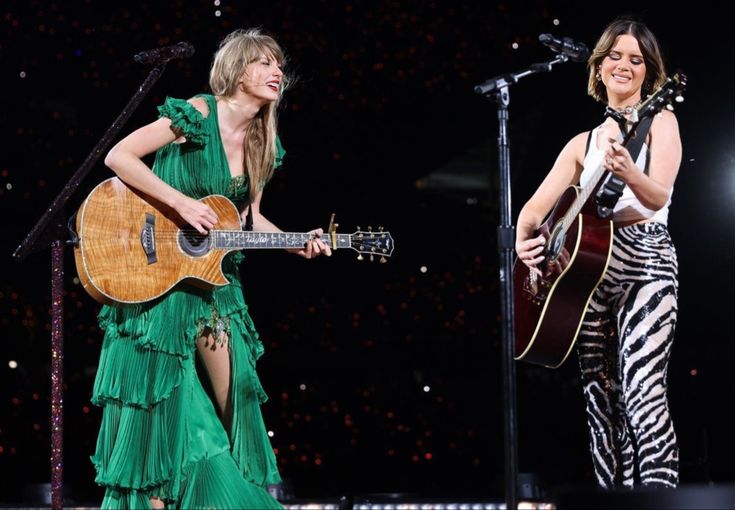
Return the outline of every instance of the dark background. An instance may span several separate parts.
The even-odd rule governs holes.
[[[569,36],[592,47],[605,24],[620,14],[635,13],[648,23],[661,41],[670,71],[681,67],[690,79],[685,101],[677,110],[685,152],[670,213],[670,226],[680,261],[680,318],[669,373],[671,406],[680,443],[682,483],[732,483],[731,375],[735,352],[729,321],[732,299],[733,164],[732,31],[724,9],[701,1],[681,11],[663,3],[405,1],[179,2],[8,1],[0,7],[0,73],[4,99],[0,112],[0,212],[5,220],[0,291],[0,500],[20,500],[26,483],[49,481],[50,256],[45,247],[19,263],[10,257],[145,78],[148,69],[131,61],[136,52],[186,40],[196,47],[193,58],[173,62],[122,132],[153,120],[164,96],[187,97],[206,90],[209,63],[219,40],[234,28],[260,26],[282,43],[298,81],[283,101],[280,132],[288,157],[266,190],[264,213],[284,230],[303,231],[326,224],[334,211],[342,233],[381,225],[394,236],[397,251],[387,264],[357,262],[352,251],[309,262],[284,253],[250,252],[242,268],[247,300],[267,349],[258,370],[271,400],[262,407],[283,474],[299,498],[393,492],[439,497],[502,497],[503,447],[496,229],[498,201],[495,105],[472,92],[476,83],[554,57],[538,40],[539,33]],[[571,62],[525,79],[511,89],[510,122],[513,216],[538,185],[566,140],[601,121],[603,108],[586,95],[586,68]],[[593,483],[576,357],[556,371],[518,363],[520,471],[539,475],[547,486]],[[101,337],[94,318],[100,306],[76,283],[70,248],[67,252],[65,316],[65,484],[75,501],[100,502],[91,461],[101,413],[89,401]],[[72,213],[93,185],[113,174],[99,162],[69,202]]]

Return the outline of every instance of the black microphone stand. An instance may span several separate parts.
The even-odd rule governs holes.
[[[510,160],[508,132],[508,107],[510,103],[509,87],[524,77],[539,72],[550,72],[554,64],[569,61],[569,56],[560,53],[554,60],[532,65],[528,68],[519,72],[497,76],[475,87],[475,92],[498,103],[498,118],[499,124],[498,153],[500,189],[500,224],[497,230],[498,249],[500,257],[499,275],[501,295],[501,330],[504,416],[505,491],[506,509],[517,509],[518,471],[516,379],[514,360],[515,333],[514,328],[514,303],[512,283],[512,270],[515,235],[511,220]]]
[[[167,61],[156,65],[115,120],[95,146],[87,157],[13,254],[16,261],[23,261],[30,253],[51,247],[51,421],[51,502],[53,510],[61,510],[63,505],[63,318],[64,244],[74,244],[74,240],[65,242],[66,215],[63,210],[70,197],[94,165],[109,146],[114,138],[164,71]]]

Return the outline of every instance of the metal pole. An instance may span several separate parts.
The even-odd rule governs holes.
[[[514,353],[514,321],[512,277],[512,271],[514,243],[514,230],[511,222],[510,167],[509,141],[507,132],[508,118],[509,91],[507,86],[500,88],[498,96],[498,116],[499,126],[498,149],[500,192],[500,224],[497,231],[498,247],[500,261],[499,274],[501,297],[501,320],[502,362],[504,406],[504,436],[506,509],[517,509],[518,454],[517,439],[517,422],[516,379]]]
[[[51,336],[51,481],[52,509],[57,510],[62,510],[63,506],[63,361],[64,357],[63,340],[63,313],[64,241],[57,240],[52,243],[51,257],[52,261],[51,281],[52,285],[51,323],[52,327]]]

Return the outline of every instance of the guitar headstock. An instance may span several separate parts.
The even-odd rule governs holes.
[[[684,99],[683,94],[686,87],[687,77],[683,72],[679,71],[670,77],[667,77],[666,81],[641,104],[636,109],[637,114],[639,119],[649,116],[653,116],[664,108],[673,110],[673,102],[681,103]]]
[[[350,247],[359,253],[358,260],[364,260],[363,255],[369,255],[371,262],[375,256],[380,256],[380,262],[383,263],[387,261],[386,257],[390,257],[394,249],[394,242],[390,233],[385,231],[380,227],[377,231],[373,231],[371,227],[366,231],[361,231],[358,226],[358,231],[350,235]]]

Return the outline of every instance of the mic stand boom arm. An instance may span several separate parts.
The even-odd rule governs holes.
[[[514,345],[515,341],[512,278],[512,269],[514,246],[514,230],[511,221],[510,165],[509,144],[507,130],[508,125],[509,87],[524,77],[539,72],[550,72],[553,65],[569,61],[569,56],[559,53],[553,61],[534,64],[520,72],[501,75],[486,81],[474,88],[475,92],[497,102],[499,127],[498,150],[500,176],[500,225],[497,230],[498,249],[500,257],[499,275],[501,294],[501,329],[504,419],[505,487],[507,509],[517,509],[518,469],[516,379],[514,360]]]
[[[567,62],[570,58],[565,54],[559,53],[555,59],[551,61],[533,64],[526,69],[519,72],[501,75],[490,79],[474,87],[474,91],[479,94],[484,95],[490,99],[496,99],[489,96],[492,94],[497,94],[497,91],[506,87],[511,84],[517,83],[523,77],[539,72],[550,72],[555,64]]]

